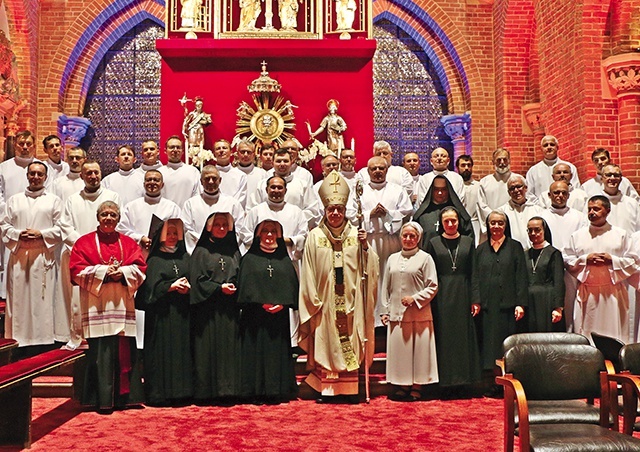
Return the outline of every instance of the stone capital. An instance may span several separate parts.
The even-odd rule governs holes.
[[[522,113],[527,125],[531,131],[534,135],[541,132],[544,133],[545,126],[542,121],[541,112],[541,103],[530,103],[522,106]]]
[[[471,124],[470,113],[466,113],[461,115],[447,115],[442,117],[441,121],[444,126],[445,133],[451,138],[453,142],[465,140],[467,132],[469,131]]]
[[[81,140],[85,135],[89,126],[91,125],[91,121],[87,118],[81,117],[68,116],[61,114],[58,119],[58,127],[59,133],[65,145],[74,146],[78,146]]]
[[[631,96],[640,96],[640,53],[626,53],[612,56],[605,59],[602,63],[603,71],[609,86],[611,97],[621,98]]]

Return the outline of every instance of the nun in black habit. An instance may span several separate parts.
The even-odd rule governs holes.
[[[448,179],[444,176],[438,175],[434,179],[422,203],[413,216],[413,221],[418,222],[422,226],[424,233],[423,233],[421,249],[426,250],[431,239],[440,235],[442,228],[440,225],[440,213],[443,208],[450,206],[455,207],[459,214],[459,224],[458,231],[462,235],[474,238],[473,228],[470,217],[454,190]]]
[[[241,257],[237,242],[233,217],[228,213],[219,212],[209,216],[192,256],[191,275],[192,280],[191,299],[192,332],[195,379],[194,397],[199,400],[216,399],[229,399],[239,395],[240,367],[239,307],[236,301],[236,281]]]
[[[185,247],[183,222],[179,219],[169,219],[159,225],[153,237],[147,261],[146,280],[136,293],[136,308],[145,311],[144,346],[144,384],[147,403],[151,405],[164,406],[192,397],[193,393],[193,379],[190,344],[190,329],[189,280],[190,259]]]
[[[242,307],[241,323],[242,363],[242,395],[261,402],[276,403],[290,400],[295,396],[297,388],[291,346],[289,315],[289,308],[297,309],[298,301],[299,281],[293,265],[288,255],[282,232],[282,225],[274,220],[265,220],[257,226],[252,246],[246,255],[242,259],[238,281],[238,300]]]

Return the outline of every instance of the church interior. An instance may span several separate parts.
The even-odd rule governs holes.
[[[595,177],[592,151],[604,147],[634,187],[640,191],[640,0],[277,0],[0,0],[0,156],[12,158],[18,132],[29,129],[36,138],[38,157],[47,158],[40,140],[51,134],[59,135],[65,152],[78,146],[101,165],[103,177],[119,170],[114,155],[124,145],[130,145],[141,163],[143,142],[152,140],[160,144],[162,161],[166,163],[165,140],[183,133],[183,120],[199,99],[211,120],[204,133],[204,149],[211,149],[220,138],[236,144],[241,137],[257,143],[296,138],[306,150],[312,146],[311,130],[324,119],[332,99],[347,125],[342,146],[355,150],[356,170],[366,167],[375,141],[386,140],[394,151],[392,165],[402,165],[404,154],[415,153],[420,157],[420,175],[432,171],[431,152],[444,147],[451,157],[450,170],[459,155],[473,156],[473,179],[494,173],[493,151],[502,147],[510,152],[512,172],[523,174],[545,156],[540,141],[549,134],[557,138],[559,158],[574,164],[581,182]],[[273,450],[337,450],[340,443],[349,450],[501,450],[503,446],[503,400],[428,401],[401,407],[375,396],[370,405],[322,407],[291,404],[287,407],[182,407],[169,414],[155,409],[114,413],[117,429],[103,416],[86,412],[62,398],[29,398],[34,421],[28,443],[33,449],[92,450],[74,436],[76,431],[96,440],[94,447],[107,450],[129,450],[138,448],[194,450],[217,445],[220,450],[264,450],[271,440]],[[154,430],[184,423],[184,428],[166,434],[172,441],[165,443],[152,432],[137,429],[137,423],[153,425]],[[331,413],[342,409],[354,424],[337,433],[325,424],[336,422]],[[377,428],[394,417],[414,419],[408,427]],[[322,179],[319,156],[306,163],[316,181]],[[300,430],[315,430],[315,447],[303,446]],[[101,428],[114,431],[110,438],[95,432]],[[234,416],[227,426],[215,416]],[[209,426],[193,419],[216,418]],[[11,415],[0,415],[0,424],[10,422]],[[379,436],[379,442],[363,440],[366,435]],[[288,417],[297,427],[278,424]],[[433,432],[418,432],[431,423]],[[255,438],[245,433],[256,426]],[[282,6],[294,9],[293,17]],[[452,439],[444,432],[457,432]]]

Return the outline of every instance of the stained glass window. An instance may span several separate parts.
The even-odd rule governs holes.
[[[374,24],[374,36],[377,41],[377,50],[374,56],[374,128],[375,140],[384,140],[389,142],[394,150],[394,164],[401,164],[404,153],[415,152],[421,157],[421,173],[431,170],[429,159],[431,150],[439,146],[451,148],[451,141],[444,131],[440,118],[447,113],[447,101],[431,63],[424,50],[405,32],[399,27],[386,20],[380,20]]]
[[[141,162],[140,145],[146,139],[159,140],[160,96],[160,57],[155,48],[155,40],[164,36],[164,29],[150,20],[145,20],[133,28],[118,40],[108,51],[95,72],[86,102],[84,116],[90,119],[92,124],[80,145],[88,151],[88,156],[101,162],[103,176],[117,170],[117,165],[114,159],[116,150],[122,145],[129,144],[135,149],[137,160]]]

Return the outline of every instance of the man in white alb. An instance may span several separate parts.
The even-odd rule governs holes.
[[[175,135],[168,138],[165,145],[168,158],[168,163],[160,168],[164,181],[163,196],[182,207],[188,199],[200,193],[200,172],[194,167],[183,162],[183,144],[179,136]]]
[[[543,160],[537,163],[530,168],[526,175],[526,179],[529,190],[529,195],[539,199],[553,181],[552,174],[553,167],[558,163],[565,163],[571,168],[572,178],[570,182],[573,188],[580,188],[580,182],[578,178],[577,170],[573,164],[558,158],[558,141],[553,135],[548,135],[542,138],[540,146],[543,152]]]
[[[128,145],[119,147],[115,160],[118,164],[119,170],[104,177],[102,181],[104,188],[114,191],[120,196],[120,203],[124,206],[130,202],[143,196],[144,195],[143,182],[144,178],[142,173],[135,170],[133,167],[136,161],[135,153],[132,147]]]
[[[449,153],[444,148],[437,148],[432,151],[430,160],[433,170],[421,176],[416,189],[417,200],[415,204],[416,208],[421,205],[435,177],[441,175],[447,178],[461,202],[465,205],[465,193],[464,182],[462,178],[459,174],[449,170],[448,168],[450,161]]]
[[[48,157],[44,162],[47,167],[47,176],[45,184],[45,188],[50,191],[54,183],[58,178],[63,177],[70,171],[69,166],[67,162],[63,161],[61,157],[62,145],[60,139],[57,135],[49,135],[43,139],[43,148]]]

